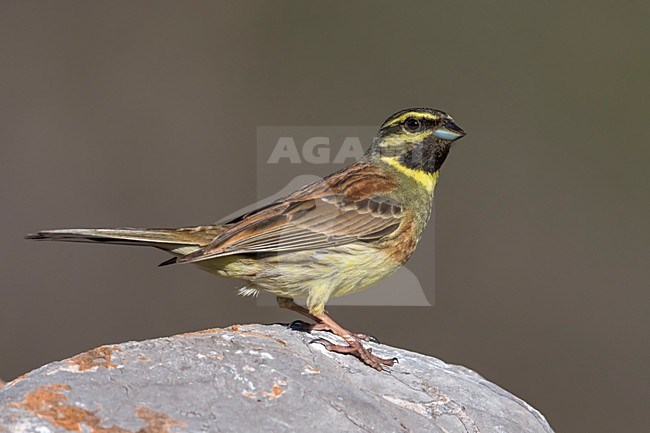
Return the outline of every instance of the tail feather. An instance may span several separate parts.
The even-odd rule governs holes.
[[[158,265],[160,267],[162,267],[170,265],[177,263],[178,257],[173,257],[163,262]]]
[[[67,229],[45,230],[32,234],[27,235],[26,239],[76,242],[107,243],[122,245],[151,246],[173,252],[184,253],[192,247],[200,247],[208,244],[223,230],[218,226],[201,226],[192,228],[172,229],[147,229],[127,228],[105,229]]]

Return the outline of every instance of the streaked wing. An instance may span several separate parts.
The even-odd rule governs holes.
[[[353,242],[374,240],[390,234],[399,227],[403,211],[401,204],[385,194],[395,188],[396,184],[377,168],[365,163],[358,163],[336,174],[307,186],[276,202],[238,218],[227,224],[226,229],[207,246],[179,259],[178,262],[194,262],[231,254],[282,252],[329,247]]]

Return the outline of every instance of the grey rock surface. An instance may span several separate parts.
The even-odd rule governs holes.
[[[397,356],[400,363],[383,372],[374,371],[353,357],[328,352],[318,344],[309,344],[316,336],[336,340],[331,334],[322,332],[306,333],[291,330],[282,325],[237,325],[227,328],[209,330],[144,341],[103,346],[62,361],[51,363],[9,383],[0,390],[0,432],[42,433],[77,432],[109,433],[212,432],[459,432],[466,433],[553,432],[544,417],[528,404],[466,368],[447,364],[435,358],[387,346],[372,344],[373,352],[385,357]]]

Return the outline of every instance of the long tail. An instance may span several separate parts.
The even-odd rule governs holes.
[[[147,229],[127,228],[105,229],[67,229],[45,230],[32,234],[27,235],[25,239],[63,241],[77,242],[108,243],[122,245],[151,246],[168,251],[174,254],[183,255],[193,250],[210,243],[223,229],[219,226],[201,226],[197,227],[174,229]]]

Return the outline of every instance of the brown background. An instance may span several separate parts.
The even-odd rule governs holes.
[[[543,411],[558,432],[647,431],[648,422],[648,193],[649,9],[646,1],[612,2],[335,3],[127,2],[28,2],[3,0],[0,4],[0,143],[1,251],[0,378],[11,379],[42,364],[105,343],[153,337],[232,323],[290,321],[296,316],[234,296],[235,283],[184,267],[156,268],[165,256],[156,250],[26,242],[21,236],[36,229],[79,226],[172,226],[209,223],[255,200],[256,126],[261,125],[379,125],[390,113],[408,106],[431,106],[447,110],[469,134],[452,152],[438,188],[436,210],[436,304],[434,308],[332,308],[334,315],[346,326],[380,336],[383,341],[469,366]]]

